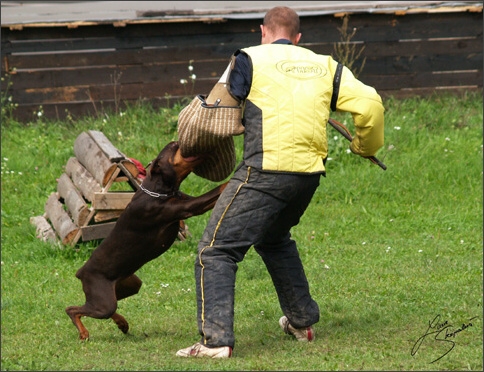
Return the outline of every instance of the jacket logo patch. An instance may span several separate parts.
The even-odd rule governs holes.
[[[314,62],[310,61],[282,61],[277,63],[276,67],[278,71],[290,77],[300,79],[313,79],[318,77],[322,77],[326,75],[327,71],[324,67]]]

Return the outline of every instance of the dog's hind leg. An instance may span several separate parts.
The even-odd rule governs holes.
[[[134,274],[133,274],[128,277],[120,280],[116,282],[115,289],[116,297],[118,301],[138,293],[142,283],[141,279]]]
[[[116,282],[115,289],[116,297],[118,301],[120,300],[138,293],[141,286],[142,282],[135,274],[123,279]],[[129,325],[125,318],[118,313],[116,313],[111,317],[118,327],[123,333],[127,333],[129,329]]]
[[[89,333],[81,321],[81,316],[86,316],[98,319],[106,319],[111,317],[115,314],[117,307],[117,302],[114,289],[115,283],[98,276],[89,275],[81,279],[86,299],[86,303],[82,306],[71,306],[66,308],[66,312],[69,316],[79,332],[79,336],[81,340],[85,340],[89,338]]]

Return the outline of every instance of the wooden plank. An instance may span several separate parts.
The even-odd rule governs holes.
[[[126,48],[163,47],[177,45],[189,46],[206,44],[207,38],[221,44],[231,40],[238,39],[241,45],[253,45],[260,42],[259,29],[260,20],[232,20],[224,24],[195,22],[190,22],[190,28],[186,25],[169,23],[154,25],[147,24],[143,25],[128,25],[122,28],[111,28],[100,25],[73,29],[41,27],[32,29],[26,28],[22,30],[11,30],[2,27],[2,53],[34,51],[85,50],[114,48],[119,49]],[[246,38],[250,38],[251,42],[247,42]]]
[[[417,72],[421,73],[428,72],[463,71],[475,70],[482,69],[483,61],[483,56],[482,51],[479,53],[474,53],[466,55],[444,55],[422,56],[398,57],[376,57],[367,58],[362,74],[373,75],[373,74],[386,75],[405,74],[411,72]]]
[[[76,138],[74,145],[74,152],[78,160],[93,176],[96,181],[103,186],[105,186],[107,181],[106,178],[106,174],[111,174],[114,168],[118,168],[116,164],[111,163],[104,153],[90,136],[85,131]]]
[[[181,241],[185,241],[187,238],[192,236],[191,232],[189,230],[188,226],[185,222],[184,220],[180,220],[179,223],[178,239]]]
[[[49,242],[53,243],[57,241],[57,238],[55,232],[52,227],[45,218],[44,216],[36,216],[30,218],[30,223],[36,227],[36,237],[41,240],[45,242]]]
[[[105,49],[140,49],[148,47],[161,48],[180,46],[187,48],[194,45],[202,45],[207,43],[207,36],[202,34],[195,34],[187,36],[175,36],[163,38],[158,35],[155,36],[116,38],[99,37],[90,39],[77,39],[63,40],[58,38],[49,40],[24,40],[8,44],[1,44],[6,47],[1,53],[8,54],[15,53],[40,52],[71,51]],[[244,45],[256,45],[260,40],[260,36],[249,32],[237,35],[237,41],[239,46]],[[232,36],[214,34],[208,36],[211,44],[220,44],[227,43],[235,38]]]
[[[46,203],[45,208],[45,212],[47,217],[51,222],[53,226],[55,231],[60,238],[62,243],[66,245],[71,245],[79,229],[73,222],[70,217],[67,213],[63,208],[62,204],[59,202],[57,193],[52,193],[49,197]]]
[[[436,74],[431,72],[421,73],[412,73],[396,75],[361,75],[361,80],[366,84],[376,87],[379,86],[378,91],[414,88],[432,88],[434,89],[446,87],[452,87],[456,88],[460,86],[477,87],[482,87],[483,76],[482,71],[475,71],[455,73]]]
[[[401,16],[390,14],[351,14],[349,20],[350,30],[356,27],[357,31],[352,41],[376,42],[395,41],[411,39],[420,39],[477,36],[482,33],[482,13],[445,13],[441,14],[416,14]],[[301,23],[302,43],[315,42],[322,39],[340,41],[340,32],[336,29],[342,25],[341,17],[331,19],[318,16],[314,17],[305,17]]]
[[[453,87],[441,88],[437,89],[432,87],[433,88],[411,88],[395,90],[386,90],[381,92],[381,96],[384,100],[390,98],[403,99],[415,97],[426,97],[442,93],[455,94],[457,97],[462,95],[462,96],[469,92],[480,92],[482,95],[482,88],[464,87],[465,88]]]
[[[179,45],[188,48],[209,43],[213,45],[226,44],[235,40],[238,46],[257,45],[260,40],[258,24],[260,20],[228,20],[223,24],[204,24],[200,22],[190,23],[190,28],[183,24],[129,25],[123,28],[115,28],[104,25],[67,29],[61,34],[58,28],[38,28],[15,31],[2,28],[2,53],[23,52],[49,50],[53,51],[82,49],[86,50],[115,48],[120,49],[126,48],[163,47]],[[476,25],[482,29],[482,13],[453,12],[438,14],[416,14],[401,16],[390,14],[351,14],[350,19],[350,26],[358,29],[357,36],[359,40],[376,41],[455,36],[470,36],[475,30]],[[332,15],[305,16],[300,23],[304,42],[320,39],[335,41],[340,40],[337,28],[341,26],[341,18],[336,18]],[[17,39],[23,43],[15,43]]]
[[[8,61],[8,65],[18,71],[25,69],[53,69],[79,67],[84,67],[126,65],[150,65],[171,62],[187,63],[187,49],[179,45],[171,47],[151,49],[138,49],[118,50],[104,51],[106,50],[92,51],[82,51],[65,53],[61,51],[55,54],[48,52],[35,54],[7,55]],[[190,59],[198,60],[205,59],[211,60],[218,59],[228,59],[241,45],[237,43],[224,44],[194,45],[190,50]]]
[[[97,210],[121,210],[125,209],[133,197],[136,192],[110,192],[106,193],[94,193],[94,199],[92,203],[92,207]]]
[[[93,130],[88,130],[88,133],[111,162],[118,162],[125,159],[127,157],[118,150],[102,132]]]
[[[419,39],[403,41],[387,41],[365,42],[356,46],[360,48],[364,46],[364,50],[361,56],[376,59],[383,57],[400,57],[423,56],[446,55],[468,55],[474,53],[482,53],[482,45],[483,41],[482,36],[439,40],[431,40]],[[319,54],[334,55],[334,43],[322,42],[307,44],[301,43],[300,45],[309,49]]]
[[[113,181],[117,183],[124,182],[129,182],[129,178],[125,176],[119,176]]]
[[[111,168],[105,175],[105,178],[103,182],[103,188],[101,192],[104,193],[108,191],[111,187],[113,183],[117,181],[118,176],[121,170],[117,165],[115,168]]]
[[[96,213],[94,217],[94,222],[99,223],[104,222],[112,220],[117,220],[120,216],[123,213],[124,209],[120,210],[100,210],[96,211]]]
[[[71,179],[78,189],[82,194],[84,198],[90,202],[93,200],[95,192],[101,192],[102,189],[100,185],[92,176],[87,169],[83,166],[79,162],[75,157],[71,157],[68,161],[66,165],[65,172]]]
[[[147,83],[157,83],[161,85],[158,93],[159,97],[171,92],[163,89],[163,85],[169,84],[173,87],[177,87],[181,92],[184,88],[180,82],[181,78],[188,79],[188,61],[181,63],[167,63],[148,66],[136,65],[110,66],[97,66],[85,68],[54,69],[49,71],[37,70],[21,70],[11,75],[11,81],[14,89],[51,88],[76,86],[85,87],[102,85],[111,87],[108,98],[114,99],[114,88],[118,86],[120,95],[125,90],[121,87],[126,84]],[[193,66],[197,76],[196,83],[204,79],[214,79],[220,76],[228,65],[230,55],[220,60],[201,60],[195,62]],[[87,101],[91,98],[87,93],[83,100]],[[68,98],[77,92],[69,93]]]
[[[86,226],[81,228],[82,236],[82,241],[86,242],[87,241],[102,239],[106,238],[115,226],[116,222],[105,223],[96,225],[92,225]]]
[[[174,36],[209,35],[214,33],[219,34],[232,34],[232,37],[236,37],[238,33],[259,31],[260,20],[256,19],[247,19],[243,20],[228,20],[222,23],[190,22],[188,28],[186,23],[165,23],[143,24],[127,24],[126,27],[116,28],[109,24],[99,24],[94,26],[73,28],[68,29],[64,28],[45,26],[47,27],[25,28],[22,30],[12,30],[7,27],[2,27],[1,39],[3,43],[8,40],[12,41],[16,41],[28,39],[45,40],[49,40],[61,38],[66,42],[72,39],[93,39],[101,37],[122,39],[129,37],[135,38],[163,36],[163,38],[168,38]]]
[[[170,100],[170,97],[183,96],[187,94],[193,97],[196,94],[207,94],[219,78],[215,77],[208,80],[197,79],[192,95],[192,88],[185,89],[180,80],[176,80],[161,81],[157,83],[142,83],[124,84],[120,87],[120,91],[116,101],[114,98],[113,91],[114,89],[112,85],[84,86],[76,86],[52,88],[30,88],[22,89],[16,88],[11,95],[14,101],[23,104],[37,104],[36,111],[40,105],[59,105],[59,108],[54,112],[57,117],[61,117],[66,115],[65,109],[61,105],[66,102],[78,104],[80,109],[73,112],[68,113],[72,115],[83,115],[86,113],[99,113],[103,110],[121,110],[125,107],[124,101],[136,102],[140,99],[149,98],[155,98],[159,100]],[[23,115],[34,118],[32,111]],[[92,101],[86,101],[89,97]],[[165,96],[170,92],[170,96]]]
[[[141,183],[141,181],[137,178],[139,174],[139,170],[136,166],[131,160],[127,159],[122,161],[118,164],[118,165],[122,171],[127,177],[130,184],[132,186],[134,190],[138,190]]]
[[[80,226],[86,225],[87,218],[89,214],[89,208],[81,194],[76,187],[70,178],[65,172],[58,178],[57,190],[59,195],[64,201],[64,203],[70,213],[72,219],[75,225]]]

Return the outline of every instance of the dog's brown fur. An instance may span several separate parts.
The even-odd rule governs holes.
[[[184,159],[181,155],[177,142],[171,142],[164,148],[153,162],[147,176],[142,184],[143,188],[157,194],[153,195],[140,189],[136,193],[117,221],[113,230],[93,252],[88,261],[75,274],[81,281],[87,302],[82,306],[71,306],[66,308],[66,312],[78,329],[80,340],[89,339],[89,332],[81,321],[82,315],[100,319],[112,318],[122,332],[128,333],[129,325],[125,318],[116,312],[118,300],[137,294],[143,282],[134,274],[142,266],[168,250],[175,240],[179,230],[179,221],[193,216],[202,214],[212,208],[226,184],[221,185],[198,197],[192,197],[179,191],[180,184],[196,166],[202,162],[204,158]]]

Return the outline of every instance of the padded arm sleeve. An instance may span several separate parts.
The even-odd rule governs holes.
[[[339,111],[351,112],[355,127],[356,133],[350,145],[351,151],[356,154],[365,157],[374,155],[384,145],[384,109],[381,98],[373,87],[368,86],[357,80],[349,69],[344,67],[342,73],[338,99],[336,108]]]

